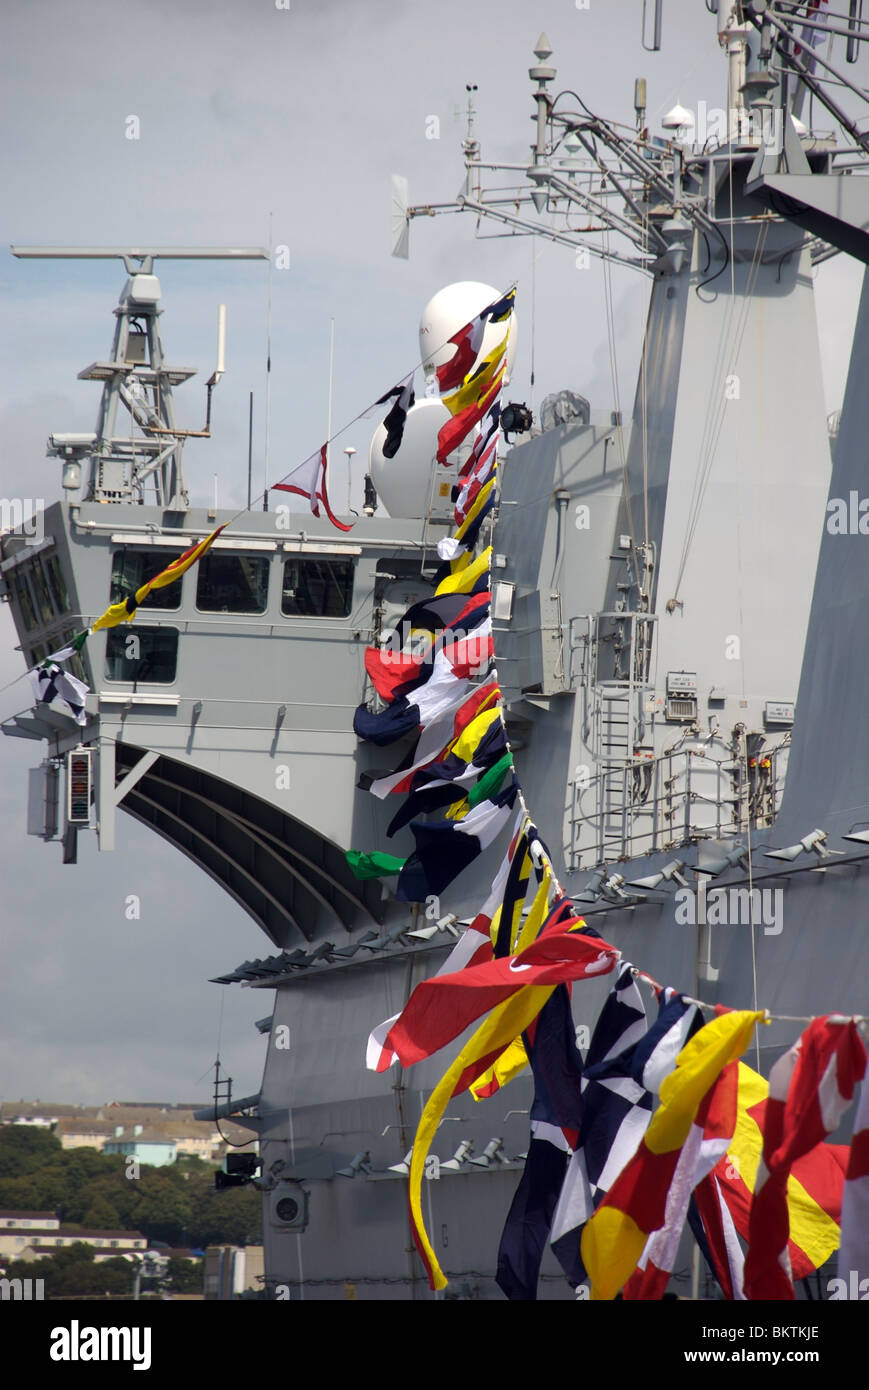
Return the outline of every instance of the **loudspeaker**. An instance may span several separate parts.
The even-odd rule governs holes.
[[[269,1205],[270,1221],[272,1226],[280,1230],[298,1232],[302,1231],[307,1227],[309,1194],[298,1181],[284,1180],[279,1182],[270,1195]]]

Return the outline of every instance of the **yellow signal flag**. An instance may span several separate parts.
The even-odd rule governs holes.
[[[90,631],[96,631],[113,627],[123,622],[131,622],[138,608],[152,590],[166,587],[177,580],[203,556],[228,523],[224,523],[205,539],[189,549],[123,601],[111,605],[93,625]]]

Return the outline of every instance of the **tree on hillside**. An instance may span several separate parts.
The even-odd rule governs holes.
[[[16,1178],[0,1178],[0,1208],[12,1211],[37,1210],[54,1211],[57,1203],[47,1199],[37,1180],[37,1174]]]
[[[229,1244],[240,1245],[261,1241],[261,1194],[254,1188],[234,1188],[218,1193],[213,1187],[213,1180],[207,1185],[198,1186],[192,1195],[193,1212],[189,1229],[191,1243],[203,1248],[210,1244]]]
[[[186,1243],[186,1231],[189,1226],[192,1209],[187,1184],[175,1180],[168,1169],[143,1168],[139,1179],[127,1183],[132,1192],[131,1204],[126,1208],[136,1229],[140,1229],[149,1238],[177,1245]]]
[[[115,1206],[102,1195],[95,1195],[83,1216],[81,1224],[87,1230],[116,1230],[121,1229],[121,1219]]]
[[[171,1245],[241,1244],[261,1239],[261,1195],[253,1188],[240,1188],[221,1193],[214,1191],[214,1168],[195,1158],[158,1168],[141,1165],[133,1178],[122,1155],[105,1155],[87,1147],[63,1152],[57,1140],[43,1131],[22,1131],[23,1138],[4,1142],[8,1126],[0,1130],[0,1159],[5,1153],[6,1169],[0,1168],[0,1207],[11,1210],[56,1210],[64,1226],[77,1225],[83,1228],[139,1230],[150,1240],[162,1240]]]
[[[0,1178],[16,1178],[34,1171],[57,1153],[62,1152],[60,1140],[46,1129],[21,1125],[6,1124],[0,1127]]]
[[[113,1257],[101,1262],[96,1262],[93,1247],[85,1243],[77,1242],[70,1246],[59,1248],[55,1254],[32,1261],[11,1261],[7,1271],[7,1278],[45,1279],[45,1296],[53,1297],[61,1295],[76,1296],[87,1294],[126,1294],[131,1292],[134,1272],[132,1263],[122,1257]]]
[[[112,1171],[123,1171],[123,1158],[119,1155],[105,1155],[90,1147],[83,1147],[64,1151],[56,1164],[71,1186],[77,1190],[85,1182],[93,1178],[102,1176]]]
[[[204,1262],[200,1260],[196,1262],[182,1257],[170,1256],[167,1270],[169,1286],[172,1291],[182,1293],[202,1293],[204,1286]]]

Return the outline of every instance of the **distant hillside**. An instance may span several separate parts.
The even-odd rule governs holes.
[[[130,1178],[122,1155],[103,1155],[90,1148],[62,1149],[60,1141],[45,1129],[26,1126],[0,1125],[0,1210],[56,1211],[65,1225],[85,1228],[139,1230],[150,1240],[160,1240],[174,1247],[204,1248],[208,1244],[245,1244],[261,1242],[261,1200],[255,1188],[234,1188],[218,1194],[214,1188],[214,1168],[195,1158],[180,1157],[176,1163],[158,1168],[140,1166],[138,1177]]]

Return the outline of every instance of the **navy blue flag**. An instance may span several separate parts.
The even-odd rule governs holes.
[[[447,628],[459,627],[464,631],[470,631],[489,615],[488,603],[479,596],[471,597],[463,593],[443,595],[419,601],[407,610],[397,626],[399,630],[424,629],[434,632]]]
[[[577,1139],[581,1121],[582,1058],[578,1048],[567,985],[559,985],[542,1009],[532,1030],[523,1035],[534,1078],[534,1099],[531,1111],[531,1138],[523,1175],[507,1216],[499,1250],[496,1282],[510,1301],[536,1301],[540,1267],[568,1165],[570,1152]]]
[[[382,422],[386,432],[386,438],[382,447],[384,457],[390,459],[397,453],[402,441],[407,415],[415,402],[413,386],[413,373],[377,400],[376,404],[383,404],[390,400],[395,401]]]
[[[429,895],[441,893],[497,836],[507,824],[516,799],[518,784],[514,773],[507,785],[490,798],[478,804],[460,820],[448,820],[438,823],[411,822],[411,828],[416,841],[416,850],[407,860],[399,875],[395,896],[399,901],[424,902]]]
[[[412,698],[414,691],[425,686],[433,674],[435,657],[445,644],[472,634],[490,615],[489,594],[482,592],[474,596],[451,594],[418,602],[406,611],[397,628],[402,647],[410,638],[411,633],[420,630],[432,633],[434,638],[418,673],[410,680],[395,688],[393,701],[380,711],[372,712],[364,703],[359,706],[354,714],[353,727],[357,737],[380,746],[387,746],[419,728],[422,722],[418,705]]]
[[[418,816],[431,813],[462,800],[483,774],[501,760],[507,749],[506,731],[500,719],[492,724],[475,749],[472,761],[466,761],[452,752],[442,761],[414,773],[410,794],[390,823],[386,833],[390,837]]]
[[[356,710],[353,721],[353,730],[359,738],[373,743],[378,746],[386,746],[396,742],[399,738],[417,730],[419,722],[419,709],[405,697],[401,697],[377,713],[371,712],[365,704],[361,704]]]
[[[654,1097],[664,1077],[672,1070],[681,1047],[703,1022],[699,1010],[669,988],[660,994],[658,1018],[648,1032],[644,1005],[630,963],[623,964],[601,1013],[588,1052],[583,1083],[583,1111],[578,1143],[570,1161],[552,1226],[552,1248],[571,1284],[577,1286],[587,1278],[580,1251],[581,1229],[635,1152],[651,1118]]]

